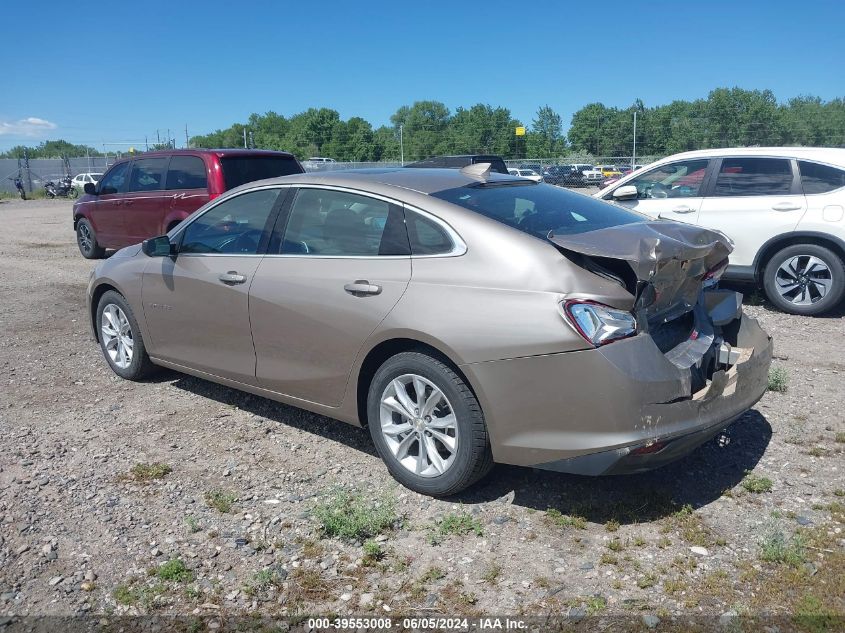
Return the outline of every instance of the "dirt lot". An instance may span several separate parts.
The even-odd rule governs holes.
[[[834,630],[844,625],[845,566],[845,462],[845,326],[842,314],[816,319],[783,315],[753,301],[747,308],[776,339],[776,367],[787,373],[773,378],[786,392],[770,392],[732,428],[730,446],[706,445],[681,462],[647,475],[594,479],[498,465],[483,483],[449,501],[431,500],[397,486],[375,455],[367,431],[166,370],[146,383],[125,382],[112,374],[89,336],[84,303],[85,286],[93,263],[80,258],[71,229],[71,206],[67,201],[4,201],[0,205],[4,235],[0,255],[0,615],[182,613],[204,618],[238,614],[563,614],[575,622],[592,615],[599,624],[624,614],[640,628],[698,622],[730,626],[738,615],[781,615],[779,629]],[[361,514],[333,522],[319,517],[360,506]],[[359,492],[350,498],[338,497],[340,488]],[[351,537],[329,536],[335,529]]]

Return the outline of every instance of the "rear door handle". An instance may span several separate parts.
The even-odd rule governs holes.
[[[246,276],[237,273],[237,271],[230,271],[222,274],[218,277],[221,282],[228,285],[232,285],[241,284],[246,281]]]
[[[358,296],[363,295],[377,295],[381,293],[382,287],[378,285],[371,284],[366,280],[356,280],[356,282],[344,284],[344,290],[348,293]]]
[[[772,206],[772,209],[778,211],[790,211],[802,209],[801,205],[789,202],[782,202],[776,204]]]
[[[694,208],[684,205],[678,206],[671,209],[672,213],[685,214],[692,213],[696,210]]]

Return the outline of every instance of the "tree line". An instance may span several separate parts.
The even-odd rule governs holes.
[[[513,116],[508,108],[483,104],[457,108],[454,112],[439,101],[427,100],[400,107],[390,118],[390,124],[375,128],[361,116],[343,120],[337,111],[329,108],[311,108],[288,118],[273,111],[251,115],[247,121],[189,139],[192,148],[244,148],[244,138],[249,147],[290,151],[301,159],[319,155],[352,162],[415,160],[439,154],[492,153],[507,157],[558,158],[569,156],[631,156],[635,146],[634,120],[636,115],[636,153],[641,156],[661,156],[688,150],[716,147],[766,145],[845,146],[845,100],[839,97],[826,102],[814,96],[798,96],[780,104],[770,90],[747,90],[739,88],[717,88],[701,99],[648,107],[639,99],[627,108],[608,107],[601,103],[591,103],[576,111],[565,134],[562,117],[549,106],[540,107],[528,125]],[[64,156],[101,155],[94,148],[57,141],[48,141],[28,150],[30,158],[54,158]],[[14,159],[23,155],[22,145],[0,156]],[[527,128],[524,137],[514,134],[517,127]]]

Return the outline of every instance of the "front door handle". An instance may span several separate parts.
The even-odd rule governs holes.
[[[222,274],[218,277],[221,282],[228,285],[232,285],[241,284],[246,281],[246,276],[237,273],[237,271],[229,271],[226,273]]]
[[[694,213],[695,209],[691,207],[685,205],[681,205],[673,208],[670,210],[674,213],[683,214]]]
[[[772,206],[772,209],[778,211],[792,211],[802,209],[801,205],[789,202],[781,202]]]
[[[344,289],[346,292],[356,296],[369,295],[377,295],[381,293],[382,287],[378,285],[371,284],[366,280],[356,280],[356,282],[344,284]]]

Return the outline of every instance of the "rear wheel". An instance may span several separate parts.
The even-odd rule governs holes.
[[[96,235],[93,228],[88,220],[83,218],[78,221],[76,230],[77,234],[77,241],[80,252],[87,259],[99,259],[103,257],[106,250],[97,244]]]
[[[433,357],[419,352],[403,352],[387,360],[376,373],[370,386],[367,407],[369,428],[376,447],[392,476],[409,489],[432,496],[445,496],[457,493],[474,483],[490,471],[493,464],[487,431],[479,403],[467,385],[448,365]]]
[[[79,197],[79,192],[77,188],[73,187],[69,190],[69,196],[71,199],[75,199]]]
[[[763,281],[765,293],[772,304],[782,311],[792,314],[812,316],[821,314],[837,306],[845,293],[845,265],[839,256],[829,249],[815,244],[798,244],[781,249],[769,261],[765,269]]]

